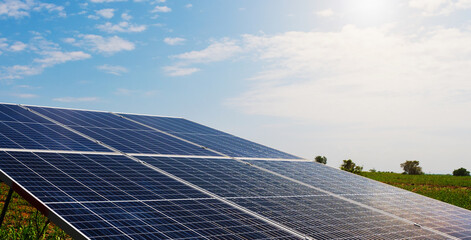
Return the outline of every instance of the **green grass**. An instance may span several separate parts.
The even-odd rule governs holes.
[[[13,193],[2,227],[0,229],[0,239],[18,240],[23,239],[30,240],[37,239],[47,220],[48,219],[39,212],[25,200],[16,193]],[[63,231],[52,223],[49,223],[43,235],[40,239],[72,239]],[[9,191],[9,187],[3,183],[0,184],[0,213],[3,208],[5,200]]]
[[[407,175],[395,173],[382,173],[362,172],[361,175],[366,177],[392,185],[404,189],[423,195],[442,201],[464,208],[471,210],[471,177],[460,177],[448,175]]]

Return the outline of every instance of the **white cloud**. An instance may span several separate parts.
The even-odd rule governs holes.
[[[166,6],[157,6],[150,12],[161,12],[165,13],[167,12],[171,12],[171,8],[170,8]]]
[[[122,13],[121,16],[122,19],[128,21],[132,19],[132,16],[126,13]]]
[[[95,11],[97,15],[98,15],[104,18],[109,19],[113,17],[114,15],[114,13],[115,9],[107,8],[109,9],[105,9],[97,10]]]
[[[7,79],[20,79],[25,77],[42,73],[45,68],[52,67],[58,64],[66,63],[67,62],[87,59],[92,56],[82,51],[75,51],[67,52],[60,49],[58,45],[43,38],[42,36],[38,35],[31,39],[28,45],[21,42],[15,42],[9,46],[6,39],[0,39],[0,49],[6,48],[9,51],[21,51],[27,48],[37,55],[29,65],[0,66],[0,80]]]
[[[128,0],[90,0],[91,2],[96,3],[104,3],[119,2],[124,2]]]
[[[18,65],[17,65],[13,65],[13,66],[4,67],[0,67],[0,80],[9,79],[20,79],[25,77],[26,76],[36,75],[41,73],[43,70],[43,68],[39,66]]]
[[[170,76],[183,76],[190,75],[196,72],[200,71],[200,69],[196,68],[187,67],[177,66],[167,66],[163,68],[163,69],[166,74]]]
[[[166,44],[171,45],[177,45],[181,44],[187,40],[183,38],[176,37],[174,38],[165,38],[164,41]]]
[[[97,69],[98,69],[107,73],[119,76],[123,74],[128,72],[128,69],[122,66],[115,65],[111,65],[106,64],[98,66],[97,65]]]
[[[192,8],[194,6],[191,4],[186,4],[185,7],[188,8]]]
[[[324,9],[326,10],[317,11],[316,14],[317,15],[321,17],[330,17],[334,15],[334,12],[330,9]]]
[[[17,41],[12,45],[10,46],[10,50],[13,51],[17,52],[18,51],[23,51],[27,46],[27,45],[19,41]]]
[[[118,32],[129,32],[127,33],[134,32],[141,32],[146,30],[148,28],[144,25],[134,25],[129,23],[125,21],[124,21],[117,24],[113,24],[109,22],[104,23],[106,24],[98,25],[97,28],[105,32],[111,33]]]
[[[173,56],[171,57],[173,58],[186,61],[186,62],[197,63],[205,63],[225,60],[225,59],[229,58],[242,51],[242,47],[237,45],[237,41],[226,39],[222,39],[224,40],[218,42],[214,42],[206,48],[202,50],[198,51],[193,51]]]
[[[43,67],[50,66],[63,63],[70,61],[75,61],[80,60],[87,59],[91,57],[91,55],[83,52],[81,51],[65,52],[57,51],[52,51],[48,52],[45,52],[41,54],[45,57],[37,59],[33,60],[38,63],[41,63]]]
[[[29,16],[31,12],[39,12],[44,10],[50,12],[57,12],[59,16],[63,17],[67,16],[64,10],[64,7],[53,4],[47,3],[43,3],[39,1],[31,0],[22,1],[20,0],[7,0],[0,3],[0,16],[5,15],[9,17],[18,18]]]
[[[111,54],[122,51],[130,51],[135,49],[135,45],[131,42],[121,38],[117,36],[107,37],[97,35],[89,34],[87,35],[79,35],[83,39],[77,45],[84,45],[89,46],[92,50],[103,53],[107,54]]]
[[[13,94],[12,95],[19,98],[29,99],[30,98],[35,98],[39,96],[35,94],[25,93],[15,93]]]
[[[422,15],[426,16],[447,15],[453,12],[458,10],[467,9],[471,8],[471,0],[409,0],[409,5],[410,7],[418,9],[422,11]]]
[[[59,98],[54,98],[52,99],[53,101],[69,103],[80,102],[95,102],[99,100],[99,98],[97,97],[63,97]]]
[[[0,50],[12,52],[19,52],[25,50],[28,46],[28,45],[20,41],[18,41],[12,42],[5,38],[0,38]]]

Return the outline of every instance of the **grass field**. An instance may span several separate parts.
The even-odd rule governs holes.
[[[364,172],[360,174],[366,177],[392,185],[401,188],[423,195],[439,200],[464,208],[471,210],[471,177],[460,177],[449,175],[407,175],[395,173],[380,173]]]
[[[46,218],[26,201],[14,192],[13,194],[2,226],[0,229],[0,239],[19,240],[33,240],[37,239],[47,220]],[[59,228],[50,222],[45,231],[44,237],[38,239],[72,239]],[[3,209],[4,203],[8,193],[9,187],[3,183],[0,184],[0,211]]]

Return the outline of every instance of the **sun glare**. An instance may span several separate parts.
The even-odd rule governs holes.
[[[394,13],[395,9],[395,1],[389,0],[357,0],[353,1],[348,1],[346,8],[346,12],[348,12],[349,17],[353,18],[352,20],[363,22],[378,21],[383,20],[389,17]]]

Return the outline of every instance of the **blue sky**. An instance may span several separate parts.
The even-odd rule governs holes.
[[[307,158],[326,155],[330,166],[338,167],[343,159],[351,159],[368,169],[400,172],[399,164],[407,160],[419,160],[426,173],[449,173],[459,167],[471,168],[468,151],[471,144],[471,17],[471,0],[335,0],[331,1],[271,0],[248,1],[144,0],[98,0],[80,1],[0,0],[0,102],[176,116],[180,116]]]

